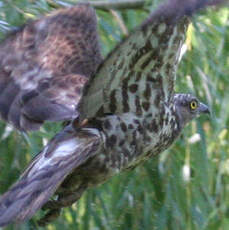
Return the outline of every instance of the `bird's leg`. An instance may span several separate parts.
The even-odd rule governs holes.
[[[87,186],[80,186],[80,188],[77,188],[77,190],[70,193],[65,193],[58,195],[58,199],[56,200],[51,200],[46,203],[42,208],[42,210],[55,209],[56,209],[64,207],[70,206],[78,200],[82,195],[85,190],[86,190]]]
[[[48,211],[43,218],[42,218],[38,221],[38,225],[43,226],[44,226],[55,219],[59,217],[61,209],[61,208],[65,207],[70,206],[78,200],[82,195],[85,190],[86,190],[87,186],[82,186],[75,191],[67,194],[68,195],[64,194],[59,195],[57,200],[52,200],[47,202],[42,208],[42,210],[48,210]]]
[[[39,222],[37,222],[39,226],[44,226],[51,222],[57,218],[59,217],[61,210],[61,208],[57,208],[59,209],[52,209],[47,213],[46,213],[44,217],[39,220],[37,221]]]

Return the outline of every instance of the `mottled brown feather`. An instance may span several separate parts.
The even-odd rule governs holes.
[[[4,40],[0,46],[0,114],[3,119],[10,122],[17,128],[23,130],[30,130],[37,129],[46,120],[52,121],[67,120],[71,119],[77,115],[76,108],[81,94],[81,90],[84,84],[95,72],[102,59],[98,43],[98,39],[96,17],[94,10],[87,5],[80,5],[67,9],[63,9],[41,19],[30,23],[8,37]]]

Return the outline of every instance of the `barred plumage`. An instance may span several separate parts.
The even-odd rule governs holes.
[[[185,33],[188,23],[187,13],[192,13],[200,7],[206,6],[210,2],[193,0],[188,1],[176,0],[171,0],[166,4],[161,5],[140,27],[135,30],[109,54],[96,71],[92,68],[87,75],[84,65],[76,67],[80,70],[73,73],[91,78],[84,90],[78,108],[79,116],[54,138],[50,142],[37,156],[30,164],[18,182],[5,194],[0,199],[0,227],[14,221],[24,221],[29,218],[41,207],[49,211],[39,224],[43,225],[54,218],[62,207],[70,205],[79,199],[83,192],[89,187],[95,186],[105,181],[115,174],[133,168],[144,161],[168,148],[174,141],[188,122],[202,113],[209,113],[209,108],[193,96],[188,94],[174,94],[174,88],[175,74],[181,47],[185,37]],[[96,42],[89,49],[89,54],[95,47],[95,57],[88,57],[86,53],[79,57],[87,60],[90,64],[94,63],[96,68],[97,64],[101,61]],[[86,11],[91,12],[89,19],[81,21],[84,29],[84,23],[91,22],[94,28],[94,14],[88,6],[79,6]],[[57,194],[57,199],[48,201],[53,194]],[[75,17],[82,14],[75,10]],[[93,38],[97,37],[93,28]],[[58,48],[62,45],[58,43],[54,45]],[[62,15],[61,11],[54,16]],[[79,100],[75,100],[75,107]],[[86,42],[92,40],[87,38]],[[77,99],[79,94],[77,89]]]

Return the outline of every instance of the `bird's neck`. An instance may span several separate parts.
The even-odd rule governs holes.
[[[176,102],[173,102],[173,113],[176,118],[177,124],[179,126],[178,130],[181,132],[183,128],[184,128],[187,123],[186,119],[184,119],[184,116],[183,118],[181,110],[179,106],[179,104],[178,106]]]

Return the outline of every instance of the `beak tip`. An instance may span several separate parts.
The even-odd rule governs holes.
[[[209,108],[206,106],[206,108],[204,108],[202,112],[205,114],[209,115],[210,116],[211,116],[211,112]]]
[[[206,114],[211,115],[211,112],[208,106],[202,103],[201,104],[200,109],[201,113],[205,113]]]

